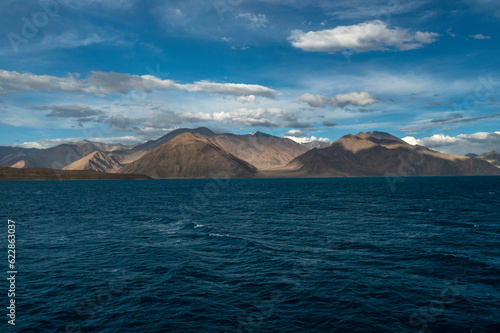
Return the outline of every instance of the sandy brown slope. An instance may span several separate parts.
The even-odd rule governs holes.
[[[276,171],[291,177],[308,176],[408,176],[436,176],[469,175],[500,175],[500,170],[485,161],[458,155],[450,155],[436,152],[422,146],[412,146],[386,133],[382,135],[374,135],[362,132],[355,135],[347,135],[332,143],[329,147],[322,149],[314,149],[296,158],[281,170]]]
[[[116,172],[123,167],[113,156],[111,153],[96,151],[70,164],[63,168],[63,170],[88,170],[102,172]]]
[[[127,165],[119,171],[123,173],[135,173],[147,175],[153,178],[212,178],[218,175],[222,177],[242,178],[253,177],[257,171],[255,167],[229,153],[213,143],[206,137],[200,134],[183,133],[177,136],[173,139],[149,152],[137,161]]]
[[[259,132],[253,134],[246,135],[224,134],[218,134],[210,137],[210,140],[222,148],[237,157],[253,165],[259,169],[265,169],[287,164],[296,157],[308,151],[308,148],[301,145],[289,139],[277,137]]]
[[[31,168],[21,169],[6,167],[0,167],[0,180],[88,180],[121,179],[149,179],[149,177],[135,174],[114,174],[91,171],[79,171],[59,170],[39,168]]]

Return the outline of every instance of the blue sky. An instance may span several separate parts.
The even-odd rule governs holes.
[[[500,148],[500,70],[498,62],[500,47],[500,2],[493,0],[430,1],[426,0],[345,1],[217,0],[149,1],[123,0],[47,0],[33,1],[7,0],[0,3],[0,145],[19,145],[27,147],[46,147],[83,138],[104,142],[136,143],[156,138],[175,128],[206,126],[221,132],[248,133],[260,131],[305,142],[314,138],[331,142],[346,134],[372,130],[383,131],[441,151],[464,154],[469,152],[480,153]]]

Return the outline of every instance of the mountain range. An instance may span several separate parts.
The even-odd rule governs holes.
[[[216,133],[207,128],[202,127],[195,129],[177,129],[157,139],[139,145],[131,146],[116,144],[104,144],[88,141],[69,143],[46,149],[32,149],[16,147],[0,147],[0,165],[17,169],[38,168],[61,169],[65,171],[94,171],[102,173],[115,173],[117,178],[133,175],[142,175],[153,178],[198,178],[227,177],[240,178],[263,177],[319,177],[382,176],[447,176],[470,175],[500,175],[499,154],[495,152],[488,153],[473,157],[440,153],[418,145],[413,146],[398,138],[387,133],[379,132],[361,132],[355,135],[347,135],[328,145],[317,142],[301,144],[289,139],[274,136],[260,132],[244,135],[238,135],[230,133]]]
[[[315,177],[379,176],[448,176],[471,175],[500,175],[500,169],[483,160],[457,155],[443,154],[418,145],[413,146],[389,134],[380,132],[371,132],[365,133],[361,132],[355,135],[347,135],[336,141],[326,148],[322,149],[313,149],[297,157],[285,167],[290,176]]]

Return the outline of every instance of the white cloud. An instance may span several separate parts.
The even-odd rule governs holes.
[[[232,83],[217,83],[206,81],[199,81],[192,84],[178,85],[181,90],[186,90],[190,92],[203,92],[211,94],[221,94],[241,96],[255,95],[269,97],[275,98],[277,92],[267,87],[262,86],[258,85],[238,84]]]
[[[229,125],[236,126],[242,126],[265,127],[271,128],[284,127],[309,127],[310,123],[302,123],[298,121],[298,115],[293,112],[279,108],[257,108],[255,109],[242,108],[227,112],[223,111],[210,113],[197,112],[199,113],[186,112],[180,114],[180,118],[186,121],[194,122],[195,121],[210,121],[223,122]]]
[[[489,39],[491,39],[491,36],[481,34],[478,34],[474,35],[468,35],[471,37],[478,40]]]
[[[25,142],[22,144],[13,145],[19,147],[28,148],[47,149],[61,144],[77,142],[83,140],[88,140],[94,142],[109,144],[115,144],[119,143],[127,145],[132,144],[140,143],[143,141],[138,138],[134,136],[124,136],[120,137],[98,138],[95,139],[81,137],[77,138],[68,138],[48,139],[44,139],[37,141],[29,142]]]
[[[295,137],[304,137],[309,135],[306,131],[302,130],[292,129],[287,132],[288,133],[282,134],[285,136],[290,137],[288,136]]]
[[[307,51],[327,52],[332,53],[348,50],[363,52],[382,50],[397,49],[403,51],[420,48],[427,44],[435,42],[440,35],[433,32],[420,32],[412,33],[405,29],[397,28],[391,29],[383,21],[377,20],[354,25],[348,26],[339,26],[333,29],[318,31],[311,31],[306,33],[301,30],[293,30],[289,38],[294,47]]]
[[[83,92],[83,85],[81,80],[70,74],[66,78],[62,78],[46,75],[36,75],[29,73],[22,74],[14,71],[10,71],[0,70],[0,95],[1,95],[11,92],[23,91],[27,90],[31,91],[54,90],[73,93],[79,93]]]
[[[446,153],[452,153],[464,155],[468,153],[474,153],[479,154],[499,149],[500,145],[500,131],[494,132],[479,132],[471,134],[460,134],[456,136],[450,136],[442,134],[435,134],[430,137],[425,137],[420,139],[410,136],[408,136],[402,139],[408,143],[413,145],[417,144]]]
[[[69,75],[64,78],[46,75],[37,75],[30,73],[20,73],[13,71],[0,70],[0,95],[21,91],[38,91],[53,90],[72,93],[87,93],[101,95],[116,93],[126,94],[132,90],[138,90],[146,92],[150,92],[154,90],[181,90],[191,92],[202,92],[210,94],[220,94],[238,96],[245,96],[254,95],[274,98],[278,92],[270,88],[259,85],[255,85],[231,83],[219,83],[207,81],[199,81],[188,84],[180,84],[168,79],[163,80],[151,75],[144,75],[142,76],[109,72],[92,72],[87,79],[80,79],[78,75]]]
[[[320,95],[315,95],[308,93],[305,94],[300,97],[299,100],[306,103],[312,107],[325,107],[326,105],[330,105],[333,107],[344,107],[348,105],[361,106],[367,106],[375,103],[378,101],[369,93],[365,91],[361,92],[351,92],[337,95],[333,97],[328,97]]]
[[[246,20],[252,27],[259,28],[263,28],[267,26],[268,22],[268,20],[265,14],[257,14],[257,15],[250,13],[243,13],[245,14],[240,14],[235,17],[238,18]]]
[[[256,101],[256,99],[254,95],[251,95],[247,96],[240,96],[236,98],[237,101],[241,103],[245,103],[254,102]]]
[[[289,136],[285,136],[285,137],[294,141],[301,144],[313,142],[318,141],[327,143],[332,141],[328,138],[326,138],[322,137],[318,138],[314,136],[308,137],[301,137]]]
[[[408,136],[401,139],[411,145],[415,145],[419,144],[417,139],[414,137]]]

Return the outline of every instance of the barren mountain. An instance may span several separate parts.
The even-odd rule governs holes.
[[[255,167],[231,154],[212,142],[206,137],[200,134],[192,134],[187,132],[177,136],[146,154],[138,160],[127,165],[119,171],[123,173],[128,173],[143,174],[155,178],[197,178],[226,177],[238,178],[253,177],[257,171]]]
[[[235,156],[253,165],[259,169],[264,169],[287,164],[296,157],[309,150],[305,147],[289,139],[277,137],[260,132],[247,135],[223,134],[219,134],[209,137],[211,141],[223,149],[229,152]]]
[[[215,133],[209,129],[205,127],[198,127],[200,128],[193,129],[183,128],[174,130],[159,138],[160,139],[153,140],[137,146],[132,149],[135,151],[144,151],[148,152],[161,145],[169,141],[179,135],[184,133],[199,134],[208,137],[215,135]]]
[[[109,153],[98,151],[92,153],[87,155],[80,159],[70,164],[63,168],[63,170],[89,170],[103,172],[116,172],[123,166],[113,157],[112,153]]]
[[[91,171],[79,171],[59,170],[40,168],[33,168],[21,169],[6,167],[0,167],[0,180],[89,180],[100,179],[98,180],[107,179],[149,179],[149,177],[143,175],[129,174],[115,174]]]
[[[485,153],[484,153],[476,157],[477,158],[488,162],[500,168],[500,153],[495,152],[497,151],[491,151],[493,152]]]
[[[393,176],[436,176],[469,175],[500,175],[500,170],[492,165],[484,161],[459,155],[450,155],[437,152],[422,146],[413,146],[387,133],[375,132],[365,133],[361,132],[356,135],[347,135],[332,143],[329,147],[322,149],[313,149],[296,158],[285,167],[277,171],[290,176]]]
[[[180,134],[187,133],[197,134],[201,134],[208,137],[216,134],[209,129],[204,127],[199,127],[201,128],[191,129],[183,128],[175,130],[163,136],[158,139],[147,142],[136,146],[130,149],[124,150],[119,150],[113,151],[113,153],[108,155],[123,165],[126,165],[135,161],[162,144],[166,143]]]
[[[117,144],[108,144],[86,140],[82,140],[74,143],[72,144],[81,145],[88,144],[92,145],[98,149],[99,151],[106,152],[111,152],[119,150],[127,150],[132,148],[133,146],[124,145],[119,143]]]
[[[20,158],[21,158],[30,154],[34,152],[38,151],[38,149],[31,148],[11,147],[0,147],[0,166],[9,165],[13,164],[20,160]]]

